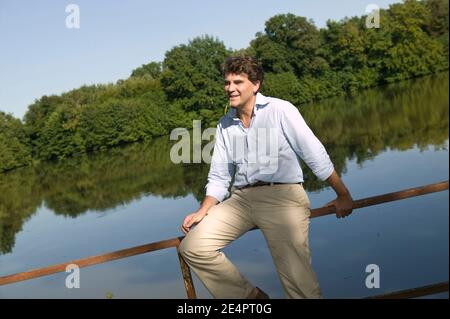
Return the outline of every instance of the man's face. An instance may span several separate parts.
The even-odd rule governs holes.
[[[249,80],[247,74],[244,73],[240,74],[235,74],[231,73],[225,75],[224,84],[224,89],[228,96],[231,108],[237,108],[244,107],[252,98],[259,88],[259,82],[253,83]]]

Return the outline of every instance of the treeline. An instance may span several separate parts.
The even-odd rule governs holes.
[[[220,66],[227,55],[244,53],[253,55],[260,59],[266,72],[266,78],[262,90],[263,94],[280,97],[299,105],[327,97],[354,93],[365,88],[448,70],[448,0],[429,0],[425,1],[407,0],[403,3],[391,5],[388,10],[380,10],[380,28],[366,28],[366,16],[349,18],[338,22],[328,21],[326,29],[318,29],[311,20],[291,14],[276,15],[266,22],[264,32],[257,33],[248,48],[234,52],[229,49],[218,39],[208,36],[197,37],[188,43],[177,46],[167,52],[163,62],[151,62],[132,71],[131,76],[114,84],[85,86],[60,95],[44,96],[30,105],[23,123],[0,112],[0,172],[31,163],[32,158],[40,160],[61,159],[168,134],[174,127],[191,127],[193,119],[201,119],[206,126],[213,126],[223,113],[226,99],[222,91],[222,79]]]

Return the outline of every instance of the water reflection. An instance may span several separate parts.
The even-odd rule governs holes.
[[[22,225],[43,205],[52,210],[55,214],[76,217],[90,210],[105,211],[151,194],[167,198],[175,198],[193,194],[199,202],[204,195],[204,188],[209,167],[205,164],[175,165],[170,161],[169,153],[173,142],[165,136],[145,144],[136,144],[81,158],[75,158],[59,163],[43,163],[0,175],[0,253],[4,254],[12,251],[17,233],[22,229]],[[367,91],[353,98],[336,98],[301,107],[301,112],[318,137],[323,141],[339,173],[345,172],[347,160],[355,160],[359,165],[388,149],[407,150],[415,146],[422,148],[432,145],[437,148],[443,148],[448,137],[448,72],[439,75]],[[326,185],[317,180],[308,169],[304,167],[305,187],[309,192],[319,190]]]

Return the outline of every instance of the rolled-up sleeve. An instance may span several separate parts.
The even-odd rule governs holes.
[[[325,148],[305,122],[302,116],[296,107],[289,103],[279,106],[280,114],[280,119],[283,132],[294,151],[308,166],[321,181],[326,180],[332,174],[334,167]]]
[[[229,158],[226,148],[222,130],[219,123],[216,132],[214,149],[210,169],[208,176],[208,182],[206,186],[206,195],[214,197],[220,202],[224,200],[229,194],[228,190],[235,171],[235,166]]]

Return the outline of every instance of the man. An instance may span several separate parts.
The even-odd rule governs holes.
[[[230,111],[220,121],[217,128],[214,150],[206,190],[206,195],[199,210],[183,219],[182,229],[186,236],[179,246],[179,252],[215,298],[269,298],[262,290],[250,284],[220,250],[252,228],[259,227],[265,237],[287,297],[292,298],[321,298],[317,277],[312,269],[308,238],[310,203],[302,185],[303,175],[298,158],[303,159],[319,179],[327,181],[337,194],[337,198],[326,205],[335,205],[337,217],[345,217],[352,212],[352,197],[336,172],[325,149],[309,128],[296,108],[287,101],[263,96],[259,91],[263,78],[262,68],[256,60],[245,55],[226,59],[223,67],[225,91],[229,98]],[[229,186],[232,182],[231,195],[227,200]]]

